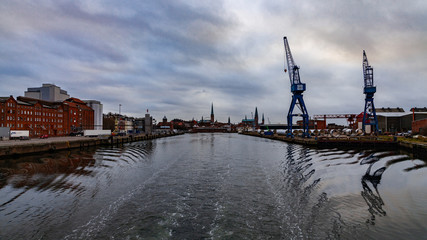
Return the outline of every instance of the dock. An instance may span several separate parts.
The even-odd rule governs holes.
[[[320,148],[346,148],[379,149],[402,150],[421,158],[427,158],[427,142],[417,142],[406,140],[399,140],[391,138],[387,139],[379,138],[375,136],[362,136],[322,137],[316,137],[306,138],[296,137],[292,138],[277,134],[271,135],[266,135],[256,132],[243,132],[240,134],[251,136],[264,138],[303,145]]]
[[[171,133],[169,134],[157,134],[147,135],[143,134],[139,135],[115,136],[87,137],[76,136],[54,137],[43,139],[34,138],[29,140],[14,140],[0,141],[0,159],[12,156],[26,155],[47,152],[52,152],[61,150],[65,150],[101,146],[119,146],[128,143],[172,136],[178,135],[181,133]]]

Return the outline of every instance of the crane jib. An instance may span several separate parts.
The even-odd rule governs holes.
[[[374,95],[376,91],[376,87],[374,86],[373,73],[373,68],[369,64],[365,51],[363,49],[363,70],[364,84],[365,104],[362,122],[362,130],[366,133],[371,131],[371,129],[367,130],[365,126],[373,126],[373,132],[378,132],[378,120],[376,115],[376,111],[374,105]]]
[[[288,42],[286,37],[284,37],[285,56],[286,56],[285,63],[286,61],[289,73],[289,77],[291,84],[292,99],[290,107],[288,112],[287,119],[288,128],[287,133],[287,137],[293,137],[293,131],[292,127],[293,123],[293,116],[299,116],[303,118],[302,123],[303,127],[303,131],[302,136],[305,137],[310,137],[309,126],[309,117],[307,109],[304,102],[302,93],[306,90],[306,85],[300,82],[299,67],[295,64],[290,50]],[[293,111],[296,105],[303,114],[294,114]],[[285,67],[285,73],[286,71],[286,65]]]
[[[295,84],[301,84],[299,73],[299,67],[295,65],[292,54],[290,49],[289,44],[286,37],[284,37],[284,41],[285,53],[288,70],[289,77],[291,85],[291,86]],[[286,71],[286,65],[285,67],[285,73]],[[301,89],[301,86],[298,88]]]

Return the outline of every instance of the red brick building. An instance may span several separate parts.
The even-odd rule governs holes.
[[[76,98],[70,98],[62,102],[52,102],[25,97],[19,97],[15,99],[12,96],[8,97],[0,97],[0,127],[10,127],[11,130],[29,130],[30,134],[30,137],[37,137],[41,135],[47,134],[50,136],[62,136],[67,135],[73,132],[81,131],[87,129],[94,129],[94,110],[89,107],[81,100]]]
[[[415,134],[420,134],[425,135],[427,132],[427,119],[423,119],[421,120],[417,120],[412,122],[412,132]]]
[[[160,129],[164,131],[173,131],[174,127],[173,126],[173,122],[168,122],[166,116],[164,116],[164,119],[163,117],[162,122],[159,122],[157,126]]]

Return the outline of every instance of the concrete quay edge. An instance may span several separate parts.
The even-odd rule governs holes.
[[[297,137],[293,138],[289,138],[285,136],[273,135],[263,135],[259,133],[255,132],[244,132],[240,134],[258,137],[287,142],[293,143],[322,148],[372,148],[391,149],[395,150],[398,149],[406,151],[418,157],[427,158],[427,143],[423,143],[404,141],[392,141],[376,140],[371,137],[361,138],[356,139],[348,138],[329,138],[325,139],[319,138],[318,139],[314,138],[301,138]]]
[[[52,152],[60,150],[64,150],[97,146],[116,146],[131,142],[147,140],[179,135],[182,133],[173,133],[171,134],[141,135],[116,136],[112,137],[53,137],[46,139],[17,140],[0,141],[0,159],[13,156],[25,155],[46,152]]]

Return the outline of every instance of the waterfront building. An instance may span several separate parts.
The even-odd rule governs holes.
[[[153,121],[152,116],[150,116],[147,109],[147,113],[145,114],[144,123],[144,133],[147,134],[152,134],[153,128]]]
[[[94,110],[94,129],[97,130],[102,130],[103,128],[103,106],[100,101],[94,100],[83,100],[86,104]]]
[[[423,119],[427,119],[427,108],[411,108],[409,112],[405,112],[403,108],[386,108],[376,108],[376,112],[378,121],[378,128],[380,132],[385,133],[389,133],[393,134],[401,132],[406,132],[413,129],[413,124],[413,123]],[[363,117],[363,112],[357,116],[357,125],[360,130]],[[418,128],[413,130],[420,131],[418,125],[423,123],[419,122],[414,125]]]
[[[205,120],[203,116],[202,116],[201,120],[197,122],[193,120],[190,122],[188,122],[188,126],[192,126],[191,127],[190,131],[195,133],[198,132],[230,132],[234,129],[232,129],[232,125],[230,123],[230,118],[228,118],[228,124],[226,123],[218,122],[215,118],[214,114],[213,103],[211,105],[211,113],[210,118],[209,120]]]
[[[116,130],[116,119],[118,114],[114,114],[110,112],[107,114],[103,114],[103,130],[111,130],[112,132]]]
[[[115,128],[114,132],[125,133],[130,133],[134,131],[134,120],[136,120],[132,117],[125,116],[121,115],[115,119]]]
[[[316,120],[310,119],[308,123],[308,128],[311,129],[340,129],[345,127],[343,126],[337,125],[335,124],[331,124],[327,126],[325,120]],[[298,126],[301,130],[303,127],[303,120],[299,120],[296,122],[296,126]]]
[[[134,121],[134,129],[136,133],[144,133],[148,135],[153,133],[153,121],[152,116],[148,113],[148,109],[147,112],[143,118],[135,118]]]
[[[173,126],[173,122],[168,122],[166,117],[165,115],[161,122],[158,123],[157,128],[162,132],[172,132],[174,130]]]
[[[65,122],[66,130],[66,134],[77,132],[81,132],[84,130],[94,129],[94,110],[88,106],[81,100],[77,98],[70,98],[61,103],[64,107],[64,116],[67,120]]]
[[[51,102],[63,102],[66,100],[71,98],[69,94],[64,90],[57,86],[53,84],[48,83],[44,83],[41,87],[28,88],[24,93],[25,97],[35,99]],[[83,100],[87,105],[94,110],[94,120],[93,125],[96,130],[102,130],[103,125],[102,120],[103,122],[103,106],[100,101],[94,100]]]
[[[111,130],[115,134],[141,133],[151,134],[153,129],[153,120],[151,116],[147,113],[144,118],[127,117],[129,116],[113,113],[103,114],[103,130]]]
[[[248,119],[246,115],[244,119],[242,119],[241,123],[239,123],[237,127],[238,127],[239,131],[246,131],[250,129],[252,130],[259,129],[258,111],[256,106],[255,110],[255,114],[254,118]]]
[[[412,126],[412,133],[415,134],[420,134],[426,136],[427,136],[427,117],[426,119],[418,120],[413,121]]]
[[[70,95],[68,95],[67,91],[63,90],[59,87],[53,84],[45,83],[41,87],[29,88],[25,91],[24,96],[29,98],[38,99],[51,102],[60,102],[65,101],[65,100],[70,98]]]
[[[56,102],[48,101],[26,97],[17,97],[17,100],[12,96],[8,97],[0,97],[0,127],[10,127],[11,130],[28,130],[31,138],[46,134],[52,136],[61,136],[70,134],[70,133],[82,131],[86,129],[93,129],[93,110],[82,101],[76,98],[69,98],[61,102]]]
[[[200,121],[198,121],[198,126],[205,126],[203,127],[211,126],[213,124],[212,120],[205,120],[203,116],[202,117]]]

